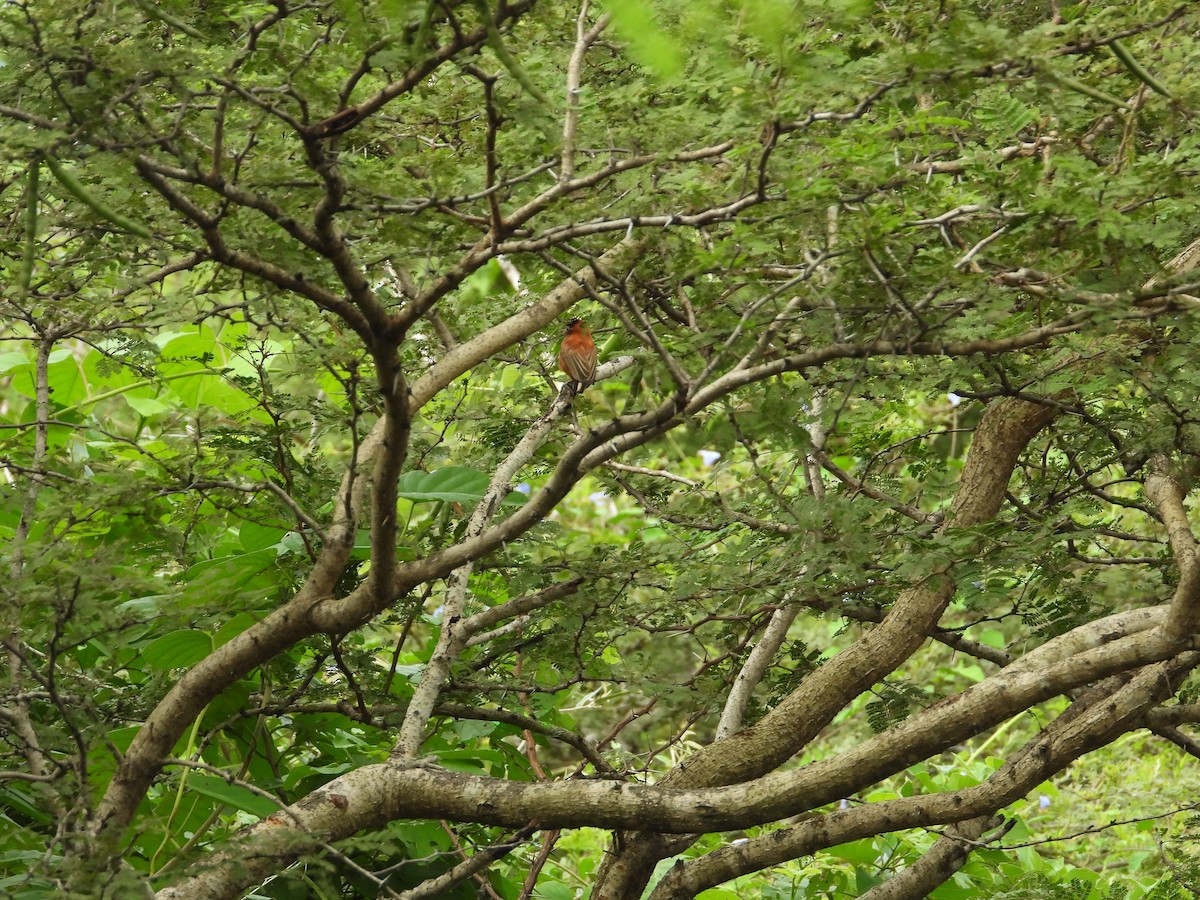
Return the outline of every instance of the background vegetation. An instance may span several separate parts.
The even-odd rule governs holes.
[[[1181,2],[429,0],[171,3],[39,0],[0,7],[0,455],[3,671],[0,707],[0,887],[17,897],[643,897],[1192,897],[1200,887],[1194,832],[1200,563],[1190,522],[1200,445],[1200,371],[1195,362],[1200,11]],[[600,380],[577,395],[553,368],[562,326],[583,316],[601,344]]]

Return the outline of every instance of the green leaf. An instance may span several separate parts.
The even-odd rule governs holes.
[[[416,502],[429,502],[438,501],[468,503],[478,502],[486,491],[490,478],[484,473],[473,469],[451,466],[428,473],[416,471],[407,472],[399,480],[398,497]]]
[[[140,655],[147,667],[153,670],[166,670],[189,667],[212,652],[214,645],[213,637],[206,632],[190,629],[171,632],[154,640],[142,650]]]
[[[868,866],[874,864],[880,854],[872,838],[861,840],[830,847],[828,853],[833,856],[861,866]]]
[[[244,521],[239,526],[238,535],[241,546],[248,551],[256,551],[274,547],[281,542],[288,533],[288,529],[264,525],[254,522]]]
[[[30,365],[30,361],[29,357],[26,353],[19,351],[5,351],[0,353],[0,374],[9,374],[19,367]]]
[[[234,808],[264,818],[279,810],[283,804],[269,799],[236,784],[232,784],[214,776],[191,773],[187,779],[187,789]]]
[[[262,596],[277,584],[282,573],[276,569],[277,553],[273,547],[245,553],[218,557],[198,563],[187,570],[184,576],[185,586],[177,602],[183,606],[223,601],[228,602],[240,595],[250,594]]]
[[[147,417],[161,414],[171,409],[170,405],[155,398],[134,396],[131,392],[122,395],[124,400],[135,412]]]
[[[672,78],[683,70],[684,59],[677,40],[666,32],[656,20],[652,10],[652,5],[641,0],[607,0],[606,5],[613,17],[614,26],[622,38],[628,42],[631,55],[646,68],[664,78]]]
[[[242,612],[235,615],[221,625],[213,637],[215,646],[221,646],[259,621],[259,618],[249,613]]]
[[[30,819],[43,825],[48,825],[53,821],[53,817],[43,809],[44,804],[29,794],[28,790],[24,786],[10,785],[0,786],[0,809],[4,809],[16,814],[21,818]]]

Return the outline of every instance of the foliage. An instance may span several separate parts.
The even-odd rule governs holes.
[[[1197,244],[1196,9],[1181,3],[840,2],[433,0],[75,4],[48,0],[0,9],[0,192],[8,202],[0,233],[0,457],[5,671],[0,712],[0,888],[15,896],[303,897],[852,897],[1176,897],[1196,883],[1194,833],[1178,805],[1192,793],[1200,572],[1188,519],[1200,448],[1200,372],[1194,364]],[[562,321],[589,321],[602,361],[599,381],[578,394],[553,369]],[[1111,795],[1071,791],[1072,780],[1097,769],[1130,815],[1103,837]]]

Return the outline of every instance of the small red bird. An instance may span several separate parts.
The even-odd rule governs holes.
[[[578,383],[581,390],[594,382],[597,368],[597,349],[589,328],[581,319],[575,318],[568,323],[558,354],[558,366],[572,381]]]

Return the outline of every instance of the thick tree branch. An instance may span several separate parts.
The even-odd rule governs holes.
[[[988,818],[1084,754],[1108,743],[1124,732],[1122,721],[1131,725],[1166,693],[1169,673],[1177,675],[1196,663],[1195,653],[1186,661],[1149,666],[1109,698],[1086,700],[1086,708],[1065,711],[981,785],[961,790],[863,805],[807,818],[798,824],[676,864],[655,889],[653,900],[670,897],[685,898],[734,878],[852,840],[908,828],[967,821],[976,816]]]
[[[709,746],[690,757],[664,781],[673,787],[702,787],[762,776],[789,758],[817,734],[843,706],[914,653],[935,626],[956,588],[944,567],[900,595],[882,624],[822,665],[757,724]],[[938,529],[943,533],[951,528],[969,528],[990,519],[999,509],[1019,455],[1031,439],[1057,415],[1054,410],[1019,401],[1002,401],[989,408],[975,434],[948,518]],[[609,855],[601,872],[596,900],[621,897],[645,883],[663,845],[647,838],[625,842],[627,850]]]
[[[977,731],[1057,692],[1057,684],[1080,684],[1141,664],[1139,656],[1170,655],[1161,645],[1144,653],[1100,654],[1072,668],[1061,665],[1048,672],[971,689],[1002,701],[981,720],[965,692],[928,721],[915,725],[912,720],[838,758],[771,775],[746,784],[696,790],[608,782],[574,781],[539,783],[513,782],[449,772],[431,766],[383,764],[363,767],[341,777],[251,829],[234,847],[210,860],[214,867],[178,886],[158,892],[161,900],[226,897],[303,853],[315,837],[319,846],[398,818],[444,818],[520,827],[534,821],[544,828],[580,825],[651,828],[673,832],[730,830],[779,819],[825,805],[914,761],[903,748],[899,760],[880,752],[889,735],[901,730],[924,741],[923,754],[934,744],[954,744],[966,730]],[[825,816],[816,832],[813,850],[883,831],[964,820],[1010,803],[1057,768],[1122,733],[1150,706],[1160,701],[1175,675],[1197,665],[1197,653],[1188,653],[1166,666],[1150,666],[1106,701],[1093,704],[1084,715],[1064,717],[1060,728],[1048,727],[1019,758],[1007,764],[982,786],[958,792],[908,798]],[[809,851],[790,848],[785,859]],[[840,831],[829,833],[828,822],[838,823]],[[867,764],[865,774],[854,767]]]
[[[1182,485],[1171,475],[1169,462],[1164,456],[1157,456],[1151,460],[1151,472],[1146,479],[1146,493],[1155,505],[1167,530],[1169,540],[1179,573],[1179,580],[1167,619],[1160,627],[1170,639],[1183,641],[1200,631],[1200,561],[1196,544],[1183,503],[1185,495]]]
[[[937,887],[943,884],[966,863],[973,846],[989,831],[995,832],[989,840],[996,840],[1016,824],[1015,819],[1006,824],[1002,818],[983,815],[969,820],[958,822],[946,829],[944,833],[921,857],[887,880],[862,894],[860,900],[923,900]]]
[[[975,439],[981,449],[975,456],[978,462],[969,461],[949,521],[962,526],[985,520],[999,508],[1016,455],[1024,445],[1054,414],[1054,410],[1017,401],[1004,401],[992,413],[991,424],[985,419]],[[864,665],[867,673],[853,672],[851,686],[840,685],[832,702],[816,703],[816,709],[839,709],[843,691],[852,689],[855,694],[894,666],[893,658],[902,659],[924,639],[926,631],[916,617],[917,611],[923,609],[931,627],[952,592],[952,585],[946,577],[935,575],[927,584],[916,587],[899,599],[888,622],[859,642],[858,656],[852,659],[843,654],[823,666],[817,673],[828,672],[820,681],[846,674],[835,670]],[[760,765],[767,765],[762,771],[768,771],[774,758],[785,759],[801,744],[792,739],[782,744],[776,743],[771,721],[788,721],[791,733],[799,732],[805,741],[810,729],[820,730],[822,713],[809,714],[807,728],[795,728],[793,708],[804,706],[807,702],[799,691],[751,731],[772,739],[764,744],[756,740],[755,752],[762,752]],[[583,454],[578,448],[569,452],[560,465],[560,473],[568,470],[572,475],[554,475],[541,493],[552,498],[572,483],[578,472],[575,458]],[[460,553],[467,560],[475,555],[460,549],[485,540],[486,534],[427,560],[421,567],[438,571],[438,556],[452,559]],[[824,686],[811,684],[811,677],[804,687],[811,691],[818,691]],[[503,524],[523,518],[524,507]],[[738,734],[716,747],[739,742]],[[706,778],[701,768],[698,781],[711,784]],[[694,758],[685,769],[690,779],[698,777],[689,772]],[[529,517],[530,522],[541,518],[539,510]],[[594,438],[583,443],[584,448],[599,442]],[[900,644],[904,655],[896,653],[896,643]],[[525,506],[535,506],[536,495]],[[256,630],[250,629],[231,644]],[[219,650],[207,662],[223,655]],[[742,731],[740,738],[744,740],[750,735]],[[526,526],[521,521],[513,531]],[[283,629],[275,629],[272,634],[281,634]],[[739,747],[733,752],[740,756]]]

